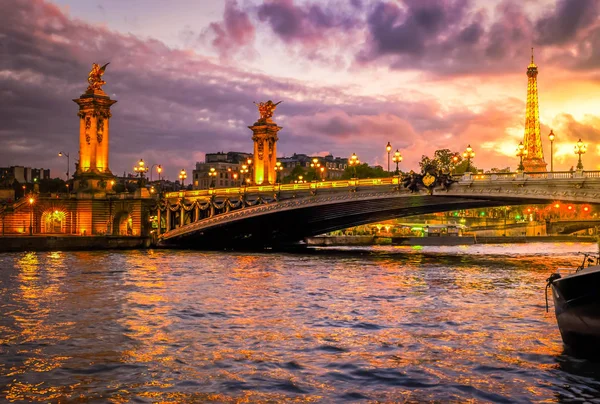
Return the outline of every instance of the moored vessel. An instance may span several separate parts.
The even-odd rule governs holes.
[[[547,279],[547,288],[551,287],[557,322],[564,344],[572,351],[580,354],[593,355],[600,353],[600,265],[599,257],[584,253],[583,263],[573,271],[561,267]]]

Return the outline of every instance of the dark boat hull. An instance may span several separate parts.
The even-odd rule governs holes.
[[[600,353],[600,266],[585,268],[585,270],[553,280],[551,284],[557,321],[563,341],[572,351],[595,354]]]

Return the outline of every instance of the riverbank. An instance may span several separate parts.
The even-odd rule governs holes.
[[[68,251],[86,250],[133,249],[140,249],[149,248],[151,244],[151,237],[117,236],[70,236],[66,235],[54,236],[40,236],[6,236],[0,237],[0,252],[31,251],[49,251],[53,250]]]
[[[443,245],[451,246],[456,245],[495,244],[533,243],[554,242],[596,242],[596,237],[578,237],[567,235],[562,235],[558,236],[468,236],[424,237],[391,237],[369,236],[318,236],[305,239],[308,246],[357,246],[380,245],[426,245],[430,246]]]

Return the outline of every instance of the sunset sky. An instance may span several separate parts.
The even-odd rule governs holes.
[[[532,46],[539,71],[538,81],[541,127],[546,163],[550,161],[549,131],[556,133],[554,170],[566,170],[578,162],[572,148],[579,137],[590,146],[583,158],[585,169],[600,169],[600,2],[593,0],[236,0],[101,0],[2,0],[0,18],[0,166],[20,165],[51,168],[53,176],[64,176],[66,161],[57,156],[58,151],[69,152],[74,163],[78,150],[78,106],[71,101],[85,91],[92,62],[107,63],[104,91],[119,102],[112,107],[110,169],[116,174],[128,173],[141,157],[149,164],[162,164],[171,180],[182,167],[190,172],[208,151],[252,151],[251,126],[259,116],[253,101],[282,100],[273,119],[282,127],[277,154],[281,157],[297,153],[342,156],[357,154],[362,161],[387,166],[385,147],[388,141],[405,156],[401,169],[416,169],[421,156],[442,148],[462,152],[470,143],[476,153],[474,164],[482,169],[516,167],[515,147],[523,138],[527,81],[526,71]]]

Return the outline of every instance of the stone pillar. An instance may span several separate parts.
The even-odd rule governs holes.
[[[185,216],[185,211],[182,205],[180,208],[180,227],[182,227],[184,226]]]
[[[172,213],[168,206],[167,205],[166,212],[166,230],[167,232],[171,230],[171,219]]]
[[[277,132],[283,129],[269,119],[265,120],[260,120],[253,125],[248,127],[253,131],[254,151],[253,165],[254,177],[254,183],[258,185],[265,184],[276,184],[276,173],[275,169],[276,163],[276,143],[278,140]]]
[[[161,210],[159,207],[157,210],[157,220],[158,224],[157,229],[157,235],[160,235],[161,233]]]
[[[200,210],[198,205],[197,202],[194,208],[194,221],[196,221],[200,220],[199,218],[200,214]]]
[[[77,99],[72,100],[79,105],[80,130],[79,139],[79,163],[75,175],[75,190],[106,192],[110,180],[114,178],[109,168],[109,121],[111,117],[110,107],[118,101],[112,99],[101,90],[88,90]]]

